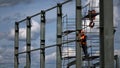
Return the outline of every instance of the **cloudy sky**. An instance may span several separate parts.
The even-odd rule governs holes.
[[[14,25],[15,21],[19,21],[27,17],[28,16],[30,16],[40,12],[42,10],[44,10],[56,5],[56,3],[62,2],[66,0],[0,0],[0,68],[13,68],[14,56],[13,58],[14,52]],[[47,19],[46,28],[46,45],[48,45],[55,44],[56,40],[56,9],[55,9],[47,13],[46,14]],[[120,13],[119,15],[120,9],[119,10],[120,5],[120,1],[118,0],[114,0],[114,21],[116,28],[117,26],[116,30],[117,30],[115,34],[115,51],[119,52],[120,50],[120,45],[119,47],[120,41],[120,35],[119,37],[120,31],[120,23],[119,25],[120,17]],[[32,18],[32,27],[31,29],[32,35],[31,34],[32,39],[32,45],[31,49],[38,48],[40,43],[39,41],[40,23],[40,16],[36,16],[38,17]],[[19,51],[25,51],[26,49],[25,45],[27,44],[25,43],[26,33],[25,23],[24,21],[21,25],[20,23],[20,43],[19,45],[21,46]],[[67,15],[66,14],[70,17],[74,18],[75,14],[75,6],[74,8],[75,3],[74,0],[72,0],[74,1],[69,3],[65,5],[64,4],[63,11],[63,15]],[[53,66],[55,67],[55,48],[51,48],[46,50],[47,54],[46,52],[47,57],[46,58],[47,62],[47,67]],[[38,68],[39,64],[39,51],[37,52],[33,52],[32,55],[32,63],[33,67],[31,68]],[[21,64],[19,65],[22,67],[24,66],[25,60],[25,53],[24,55],[20,55],[21,58],[19,59]],[[86,2],[83,1],[83,5],[88,3],[89,1],[90,0],[86,0]],[[93,6],[97,6],[98,4],[98,2],[94,2],[97,3]],[[96,10],[98,11],[97,8]],[[120,56],[120,53],[118,53],[119,54]],[[72,7],[72,11],[71,9]],[[71,48],[70,50],[72,50]]]

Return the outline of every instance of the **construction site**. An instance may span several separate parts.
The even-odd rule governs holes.
[[[45,61],[46,53],[46,49],[53,48],[55,48],[56,56],[55,68],[120,68],[119,65],[119,56],[115,54],[114,53],[114,38],[115,28],[113,22],[113,0],[108,0],[110,1],[104,0],[99,0],[99,6],[95,6],[94,3],[95,5],[96,0],[92,0],[88,3],[83,6],[81,5],[83,4],[81,0],[76,0],[75,3],[75,17],[69,17],[69,15],[68,14],[64,14],[64,11],[61,9],[63,8],[65,4],[72,2],[74,0],[66,0],[68,1],[61,2],[56,4],[56,5],[45,10],[40,10],[42,11],[38,13],[31,16],[29,16],[22,20],[18,21],[15,22],[15,30],[14,49],[14,68],[20,68],[19,65],[20,65],[19,61],[20,57],[18,57],[22,54],[25,54],[26,56],[26,63],[24,67],[25,68],[32,68],[31,65],[32,62],[31,57],[31,53],[37,51],[39,51],[40,58],[39,62],[40,68],[46,68],[46,59]],[[47,12],[51,11],[52,10],[56,10],[56,44],[48,45],[46,47],[46,40],[45,36],[47,35],[46,31],[47,29],[46,28]],[[40,39],[38,43],[40,43],[40,47],[35,49],[32,49],[31,46],[31,19],[37,16],[38,16],[39,16],[40,20]],[[26,51],[20,52],[19,51],[20,46],[19,45],[19,34],[20,24],[22,23],[25,22],[26,32]],[[84,51],[82,47],[84,45],[80,44],[80,40],[81,41],[78,37],[79,31],[82,31],[80,30],[84,30],[85,35],[87,35],[86,44],[87,42],[87,51],[89,55],[86,57],[84,53]]]

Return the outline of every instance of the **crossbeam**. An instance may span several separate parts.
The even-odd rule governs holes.
[[[77,40],[73,40],[65,42],[59,44],[55,44],[47,46],[46,47],[46,44],[44,48],[38,48],[30,50],[29,52],[31,52],[43,49],[54,47],[59,45],[68,43],[75,42]],[[29,51],[26,51],[22,52],[17,53],[19,54],[27,53]],[[16,53],[16,55],[17,55],[17,54]]]
[[[56,8],[57,8],[57,5],[54,6],[43,11],[47,12]],[[32,18],[41,14],[41,12],[37,13],[33,15],[28,17]],[[63,5],[73,0],[68,0],[66,1],[61,3],[61,5]],[[24,19],[20,21],[17,22],[20,23],[28,19],[25,19],[27,18]]]

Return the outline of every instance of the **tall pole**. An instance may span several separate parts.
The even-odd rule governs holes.
[[[100,0],[100,68],[114,68],[114,41],[113,26],[113,0],[108,0],[110,1],[104,0]]]
[[[82,28],[82,21],[81,18],[82,20],[81,9],[81,0],[76,0],[76,30],[79,30]],[[77,41],[76,44],[76,68],[82,68],[82,61],[81,48],[81,44],[79,44],[79,41]],[[76,40],[78,40],[79,40],[77,36],[78,36],[78,31],[76,33]]]
[[[15,41],[14,46],[14,68],[18,68],[18,63],[19,65],[18,59],[18,55],[19,43],[19,23],[17,22],[15,22],[15,36],[14,43]]]
[[[58,44],[56,48],[56,68],[61,68],[62,63],[61,58],[61,45],[63,45],[59,43],[62,43],[62,6],[59,2],[57,5],[57,44]]]
[[[27,31],[26,36],[26,43],[27,47],[26,48],[27,51],[26,56],[26,68],[31,68],[31,57],[30,53],[31,47],[31,18],[29,17],[27,17],[27,22],[25,23],[27,23],[26,27],[27,25],[27,29],[26,33]]]
[[[40,54],[40,68],[45,68],[45,48],[44,50],[45,44],[45,21],[46,23],[45,16],[45,11],[42,10],[41,13],[41,22],[40,26],[41,24],[40,29],[40,49],[41,47]]]

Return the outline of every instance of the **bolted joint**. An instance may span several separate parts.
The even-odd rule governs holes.
[[[41,22],[45,23],[46,19],[45,21],[45,11],[43,9],[41,12]]]
[[[45,20],[41,20],[41,22],[45,23]]]
[[[82,8],[82,6],[76,6],[76,8],[81,10]]]
[[[41,40],[41,45],[45,45],[45,40]]]
[[[27,16],[26,20],[27,18],[27,28],[30,28],[31,27],[31,23],[30,20],[31,22],[31,17],[29,16]]]
[[[41,10],[41,14],[43,14],[44,16],[45,12],[44,10],[43,10]]]
[[[18,22],[14,22],[16,23],[14,24],[18,26],[20,24]]]
[[[62,4],[61,3],[57,3],[58,8],[59,7],[62,7]]]
[[[45,43],[45,40],[41,40],[41,42]]]
[[[62,35],[57,35],[57,38],[62,38]]]
[[[28,53],[30,53],[30,49],[29,51],[25,51]]]
[[[27,25],[27,28],[30,28],[31,26],[32,25]]]
[[[18,56],[18,53],[16,53],[15,56]]]
[[[18,50],[19,47],[16,47],[14,48]]]
[[[32,18],[29,16],[28,15],[26,19],[29,20]]]
[[[45,43],[41,43],[41,45],[45,45]]]
[[[15,32],[19,32],[19,23],[17,22],[15,22]]]
[[[62,7],[61,9],[62,5],[63,4],[59,3],[57,4],[57,8],[58,12],[57,10],[57,16],[62,16]]]
[[[29,43],[27,43],[27,46],[31,46],[31,44]]]
[[[56,15],[59,16],[61,17],[62,15],[62,13]]]
[[[60,46],[58,47],[63,46],[61,44],[57,44],[57,46]]]
[[[17,30],[16,28],[15,32],[19,32],[18,28]]]
[[[43,51],[46,49],[41,47],[40,49]]]

